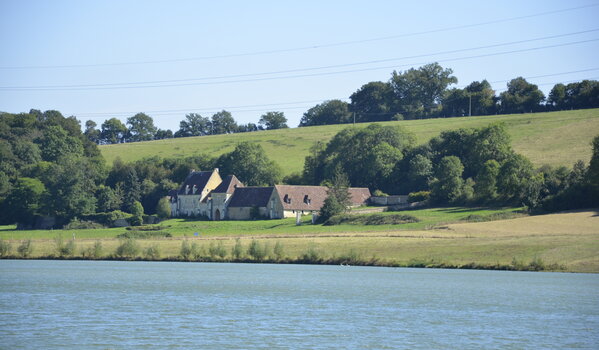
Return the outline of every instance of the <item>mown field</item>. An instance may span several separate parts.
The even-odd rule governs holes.
[[[135,239],[140,250],[132,258],[144,258],[144,249],[157,246],[161,259],[180,260],[181,244],[194,244],[199,260],[222,261],[234,260],[232,250],[236,243],[241,245],[243,253],[240,259],[244,261],[255,261],[246,253],[253,240],[268,251],[263,261],[300,262],[307,256],[311,257],[308,262],[332,262],[346,261],[356,264],[392,266],[465,267],[488,268],[539,269],[578,272],[599,272],[599,210],[572,212],[529,217],[509,208],[467,208],[453,207],[415,210],[401,213],[417,217],[420,222],[397,225],[350,225],[326,226],[309,224],[309,218],[300,226],[295,226],[294,219],[238,222],[227,221],[217,222],[192,221],[173,219],[162,222],[160,231],[170,233],[173,237],[165,238]],[[116,236],[131,231],[121,228],[89,230],[17,231],[11,226],[0,227],[0,238],[12,245],[11,255],[17,255],[16,249],[24,240],[31,239],[33,250],[31,257],[48,257],[57,256],[55,238],[62,237],[65,242],[75,236],[74,257],[81,257],[82,252],[100,242],[102,246],[101,258],[110,258],[123,241]],[[224,258],[209,252],[218,248],[224,250]],[[283,252],[275,259],[274,248],[277,243]],[[509,218],[500,220],[482,221],[496,218]]]
[[[479,127],[496,122],[504,122],[512,139],[512,144],[515,150],[529,158],[537,166],[545,164],[557,166],[564,165],[570,167],[578,158],[588,163],[591,153],[590,140],[599,133],[599,109],[580,110],[543,113],[432,119],[385,122],[380,124],[387,125],[400,125],[415,133],[418,143],[424,143],[445,130]],[[261,144],[269,156],[281,166],[285,175],[302,170],[305,157],[310,147],[317,141],[328,141],[338,132],[350,125],[330,125],[225,135],[182,138],[145,142],[100,146],[101,151],[109,165],[117,156],[126,161],[132,161],[146,157],[157,156],[165,158],[189,156],[202,153],[217,156],[230,151],[240,142],[249,141]],[[358,124],[354,127],[364,128],[367,124]]]

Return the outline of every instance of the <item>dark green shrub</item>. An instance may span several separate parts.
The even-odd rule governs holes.
[[[68,224],[63,227],[63,229],[67,230],[82,229],[100,229],[105,227],[101,224],[93,221],[85,220],[79,220],[75,218]]]
[[[408,198],[408,202],[411,203],[420,202],[428,200],[430,197],[430,191],[418,191],[420,192],[415,192],[409,193]]]
[[[330,218],[323,224],[326,226],[345,224],[356,225],[394,225],[418,222],[420,220],[413,216],[404,214],[383,214],[378,213],[374,214],[354,215],[338,215]]]
[[[81,216],[82,219],[99,223],[105,226],[112,227],[114,222],[117,220],[124,219],[126,220],[132,217],[132,215],[128,213],[123,212],[119,210],[109,212],[105,213],[99,213],[88,215]]]
[[[156,208],[156,212],[157,216],[161,219],[165,219],[170,217],[171,213],[170,203],[167,197],[162,197],[158,202]]]
[[[117,235],[117,238],[126,238],[141,239],[162,238],[167,237],[172,237],[172,234],[168,232],[162,231],[142,231],[133,230]]]
[[[386,193],[378,189],[373,192],[373,196],[380,197],[387,197],[390,196]]]

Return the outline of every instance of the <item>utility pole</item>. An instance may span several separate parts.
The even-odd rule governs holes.
[[[471,99],[472,95],[470,93],[469,95],[469,116],[471,116],[471,111],[472,103]]]

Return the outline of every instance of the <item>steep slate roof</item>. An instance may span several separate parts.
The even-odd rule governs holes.
[[[276,187],[280,200],[283,205],[284,210],[295,210],[318,211],[322,207],[327,196],[327,187],[321,186],[307,186],[285,185],[276,185]],[[349,188],[350,198],[352,205],[362,205],[371,197],[370,192],[368,188]]]
[[[185,190],[188,185],[190,189],[189,194],[192,194],[192,189],[195,184],[197,189],[196,194],[202,191],[208,182],[213,172],[211,171],[196,171],[189,174],[180,188],[178,192],[179,195],[183,195],[187,194]]]
[[[244,187],[243,183],[237,179],[235,175],[228,175],[219,186],[218,186],[211,192],[216,193],[221,193],[232,194],[235,190],[236,188],[240,187]]]
[[[274,187],[238,187],[234,191],[230,201],[228,207],[265,207],[268,205],[268,201],[272,194]]]

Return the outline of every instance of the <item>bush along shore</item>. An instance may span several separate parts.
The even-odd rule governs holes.
[[[128,237],[119,239],[117,247],[111,251],[105,248],[101,240],[96,241],[84,248],[78,249],[75,240],[63,240],[60,235],[53,239],[54,251],[50,254],[34,255],[35,243],[31,240],[23,240],[14,250],[11,243],[0,239],[0,259],[72,260],[142,261],[186,262],[237,263],[298,264],[391,267],[433,268],[525,271],[566,271],[566,267],[557,263],[548,264],[538,257],[534,257],[531,261],[520,260],[514,257],[509,264],[496,263],[492,264],[472,262],[461,264],[438,260],[434,258],[414,259],[404,262],[391,259],[381,259],[374,255],[367,255],[358,250],[350,249],[340,254],[326,252],[315,244],[311,244],[298,255],[287,254],[284,246],[279,240],[272,244],[253,239],[246,246],[237,238],[233,246],[225,247],[222,240],[213,240],[208,243],[182,239],[178,254],[166,256],[162,254],[160,243],[153,243],[143,247],[137,239]]]

